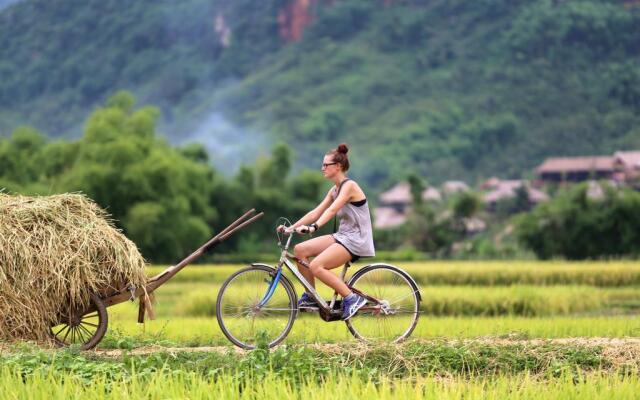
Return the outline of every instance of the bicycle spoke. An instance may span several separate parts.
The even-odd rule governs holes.
[[[389,301],[390,304],[393,304],[410,296],[415,295],[416,292],[417,294],[417,290],[415,291],[413,291],[404,295],[399,298],[394,299],[393,301]]]

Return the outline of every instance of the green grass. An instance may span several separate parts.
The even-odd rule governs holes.
[[[92,353],[80,353],[75,349],[49,352],[32,347],[14,347],[0,356],[0,392],[3,398],[52,399],[171,398],[270,399],[303,398],[307,399],[346,398],[540,399],[637,398],[640,386],[636,348],[586,346],[578,342],[524,342],[520,339],[587,337],[640,337],[640,320],[634,314],[640,303],[640,291],[634,280],[640,269],[632,263],[447,263],[409,263],[403,267],[423,282],[424,311],[410,341],[401,346],[363,345],[352,337],[343,322],[326,323],[314,314],[300,315],[284,344],[269,352],[262,350],[237,354],[221,332],[211,311],[221,282],[241,265],[190,267],[156,292],[157,320],[137,325],[137,303],[125,303],[109,309],[109,330],[100,347],[125,349],[124,355],[114,358]],[[162,347],[225,346],[213,352],[163,352]],[[146,355],[132,355],[129,350],[146,345],[157,345],[161,351]],[[328,298],[332,290],[319,285],[321,293]],[[149,272],[156,273],[162,268],[153,266]]]
[[[235,376],[227,375],[214,381],[192,374],[177,374],[169,379],[159,372],[148,379],[133,378],[128,381],[107,382],[103,379],[95,379],[91,385],[84,385],[81,380],[63,377],[45,376],[31,376],[24,378],[13,372],[4,370],[0,376],[0,390],[5,398],[12,399],[28,398],[35,400],[47,400],[55,398],[92,400],[133,398],[158,399],[248,399],[273,400],[292,399],[331,400],[342,398],[393,400],[398,398],[409,399],[497,399],[582,400],[587,398],[636,399],[640,388],[640,379],[636,376],[622,378],[618,376],[587,376],[576,380],[571,374],[557,379],[538,380],[526,374],[510,377],[503,376],[474,379],[470,381],[461,377],[445,379],[435,377],[415,378],[411,377],[401,380],[383,379],[377,382],[361,380],[350,376],[338,375],[329,376],[322,382],[309,381],[301,384],[295,384],[286,379],[270,376],[258,381],[251,380],[239,382]]]
[[[604,287],[629,286],[640,286],[640,263],[629,261],[595,261],[591,262],[539,261],[454,261],[408,262],[394,262],[390,262],[409,272],[420,285],[462,285],[495,286],[519,284],[524,285],[588,285]],[[171,282],[202,282],[221,283],[233,272],[247,265],[243,264],[233,265],[225,264],[223,265],[197,265],[189,266],[173,278]],[[164,270],[165,266],[153,266],[148,268],[149,275],[154,275]],[[360,261],[351,268],[350,274],[359,268],[374,261],[365,262]],[[377,260],[374,262],[384,262],[384,260]]]
[[[631,356],[623,357],[602,347],[545,343],[531,345],[513,344],[425,342],[413,341],[401,346],[378,345],[366,346],[345,345],[325,347],[283,346],[271,352],[260,349],[242,354],[231,351],[223,353],[156,352],[150,355],[123,355],[115,358],[88,353],[78,353],[76,349],[48,352],[29,346],[15,347],[0,354],[0,390],[5,398],[47,399],[52,398],[159,398],[325,398],[329,395],[360,398],[424,398],[572,398],[597,397],[604,394],[617,398],[630,398],[640,386],[637,373],[638,361]]]
[[[633,286],[640,274],[640,269],[637,264],[625,262],[597,263],[525,262],[432,262],[426,263],[408,263],[400,265],[411,274],[420,285],[423,296],[422,310],[430,315],[445,316],[473,315],[484,316],[512,315],[539,316],[632,312],[640,307],[640,285]],[[215,299],[222,282],[243,265],[223,265],[219,266],[193,266],[182,271],[156,292],[158,301],[159,314],[188,317],[209,316],[215,315]],[[330,298],[332,291],[324,285],[318,283],[318,290],[326,298]],[[161,271],[163,267],[151,267],[148,273],[155,274]],[[298,293],[302,293],[302,286],[296,283]]]
[[[525,338],[599,337],[640,337],[640,319],[626,316],[610,317],[544,317],[532,318],[508,316],[504,317],[421,317],[411,338],[448,338],[452,339],[471,338],[482,336],[498,336],[513,335]],[[230,345],[219,328],[215,318],[169,318],[161,317],[154,321],[149,321],[144,325],[136,324],[134,316],[112,313],[107,337],[100,346],[107,347],[116,347],[119,341],[138,344],[149,343],[167,343],[171,345],[195,346],[210,345]],[[343,322],[328,323],[313,315],[305,315],[296,320],[292,330],[284,343],[336,343],[354,340]]]
[[[614,307],[618,310],[629,312],[640,307],[640,291],[637,287],[621,288],[596,288],[588,286],[561,286],[543,287],[527,285],[513,285],[496,287],[454,286],[421,286],[422,297],[421,310],[428,315],[437,316],[498,316],[505,315],[542,316],[565,315],[604,312]],[[173,292],[165,293],[159,291],[157,295],[159,309],[173,316],[193,317],[204,316],[215,316],[215,304],[219,285],[206,285],[194,283],[176,283],[174,289],[181,286],[184,297],[174,297]],[[323,288],[322,292],[328,300],[331,295],[330,291]],[[247,292],[256,287],[247,285]],[[384,293],[391,294],[392,290]]]
[[[403,267],[420,281],[428,281],[430,285],[421,285],[423,300],[421,307],[424,312],[412,337],[417,338],[465,338],[512,335],[535,338],[640,336],[640,320],[634,316],[640,305],[640,287],[631,285],[640,274],[639,265],[627,262],[592,262],[586,263],[540,262],[428,262],[424,263],[401,263]],[[137,304],[126,303],[109,309],[110,326],[103,347],[131,346],[152,343],[191,346],[229,344],[217,325],[214,314],[214,304],[221,282],[243,265],[209,266],[189,266],[156,292],[156,312],[158,319],[142,325],[136,324]],[[344,324],[340,322],[326,323],[316,315],[302,315],[295,323],[285,343],[334,343],[354,340]],[[333,291],[319,283],[318,290],[328,299]],[[161,271],[164,267],[153,267],[148,270],[152,275]],[[298,294],[302,290],[297,283]]]

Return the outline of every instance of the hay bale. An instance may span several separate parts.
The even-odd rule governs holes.
[[[29,339],[43,341],[49,340],[49,327],[60,322],[60,315],[87,305],[91,290],[105,296],[130,285],[142,286],[146,284],[145,262],[134,243],[117,230],[105,212],[83,194],[68,194],[40,197],[16,196],[0,193],[0,340]]]

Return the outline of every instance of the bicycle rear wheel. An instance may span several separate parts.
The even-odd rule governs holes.
[[[271,348],[279,343],[288,335],[297,315],[297,297],[292,285],[286,277],[281,276],[272,296],[263,305],[259,305],[265,297],[272,281],[276,275],[276,270],[271,266],[254,264],[231,275],[223,284],[219,292],[216,303],[216,314],[219,325],[222,331],[231,342],[244,349],[254,349],[261,341],[265,341]]]
[[[356,338],[367,341],[373,341],[378,340],[382,341],[399,342],[408,337],[414,330],[418,322],[420,295],[418,287],[410,276],[405,272],[394,266],[383,264],[376,264],[365,267],[357,272],[350,280],[348,285],[379,301],[375,303],[370,300],[357,314],[346,321],[347,327]]]

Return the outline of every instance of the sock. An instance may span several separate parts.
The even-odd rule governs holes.
[[[344,298],[344,300],[349,300],[349,301],[354,299],[356,298],[356,294],[352,292],[353,293],[351,293]]]

